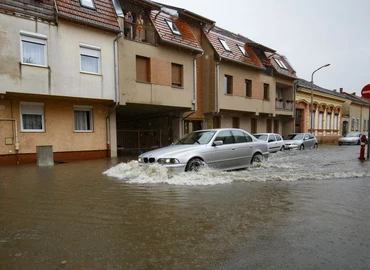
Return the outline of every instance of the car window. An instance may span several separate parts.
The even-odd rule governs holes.
[[[315,137],[311,134],[307,135],[309,136],[309,139],[314,139]]]
[[[260,140],[267,141],[268,136],[265,134],[255,134],[254,136],[258,139]]]
[[[272,142],[276,141],[275,136],[272,134],[270,134],[269,137],[268,142]]]
[[[202,131],[198,132],[192,132],[183,136],[174,143],[175,145],[188,144],[206,144],[210,142],[210,141],[213,137],[215,133],[215,131]]]
[[[235,143],[243,143],[252,141],[252,138],[245,133],[241,131],[237,130],[232,130],[234,131],[231,131],[234,137],[235,141]]]
[[[282,139],[282,138],[279,134],[275,134],[276,139],[277,141],[281,141]]]
[[[223,144],[233,144],[234,142],[234,138],[229,130],[222,130],[224,131],[220,131],[215,140],[215,141],[219,141],[219,140],[223,141]]]
[[[302,140],[303,138],[303,134],[290,134],[286,136],[283,138],[286,140]]]
[[[304,138],[305,140],[310,139],[310,136],[307,134],[306,133]]]

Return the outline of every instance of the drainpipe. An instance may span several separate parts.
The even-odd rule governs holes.
[[[201,54],[196,56],[193,60],[193,95],[194,111],[189,114],[182,119],[182,128],[184,125],[184,120],[190,116],[197,112],[197,59],[204,55],[204,51],[203,50]],[[182,130],[182,134],[184,134],[184,130]]]
[[[118,48],[117,50],[118,44],[118,39],[122,37],[123,36],[123,32],[121,30],[120,32],[116,37],[113,42],[114,56],[114,79],[115,99],[115,104],[110,109],[106,118],[107,141],[106,142],[108,147],[110,144],[110,123],[109,118],[112,112],[114,112],[119,103],[119,97],[118,76]]]
[[[298,80],[295,80],[294,83],[294,96],[293,101],[294,99],[293,106],[293,117],[294,121],[293,126],[293,132],[295,132],[296,116],[296,93],[298,86]]]
[[[219,55],[219,59],[216,63],[216,87],[215,104],[216,107],[215,114],[218,114],[220,112],[219,105],[219,76],[220,78],[219,73],[220,66],[219,68],[219,66],[222,59]]]

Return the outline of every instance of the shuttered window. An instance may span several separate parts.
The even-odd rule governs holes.
[[[150,82],[150,59],[145,57],[140,56],[136,56],[136,80],[142,82]]]
[[[182,84],[183,66],[181,65],[172,63],[172,86],[176,86],[179,87],[183,86]]]

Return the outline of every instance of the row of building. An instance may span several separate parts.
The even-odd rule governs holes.
[[[327,90],[313,84],[314,109],[314,121],[311,130],[310,117],[311,83],[297,77],[296,72],[285,56],[281,55],[275,50],[217,26],[216,22],[187,10],[146,0],[2,0],[0,7],[0,164],[36,163],[38,146],[51,146],[55,162],[64,162],[73,160],[103,158],[136,153],[167,145],[184,134],[193,130],[224,127],[243,128],[251,133],[264,132],[275,132],[284,135],[293,132],[312,132],[323,142],[332,142],[348,131],[367,131],[369,126],[368,112],[369,104],[366,100],[343,91]],[[129,12],[133,15],[128,21],[126,16]]]

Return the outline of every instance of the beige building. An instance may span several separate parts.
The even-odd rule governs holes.
[[[306,132],[314,134],[320,143],[330,143],[337,142],[338,138],[342,136],[343,130],[342,122],[344,113],[343,108],[347,101],[346,97],[342,94],[335,91],[325,89],[313,84],[312,91],[311,90],[311,83],[302,79],[299,79],[296,88],[296,105],[295,128],[295,132]],[[313,98],[313,110],[311,110],[311,93]]]
[[[71,1],[70,5],[64,1],[43,0],[45,1],[27,1],[27,5],[20,1],[7,1],[0,4],[0,25],[2,26],[0,44],[0,164],[10,164],[36,162],[36,151],[38,146],[52,146],[55,161],[60,162],[77,159],[104,158],[115,154],[110,152],[110,143],[115,140],[115,114],[110,111],[116,100],[114,58],[114,48],[115,40],[120,30],[111,1]]]

